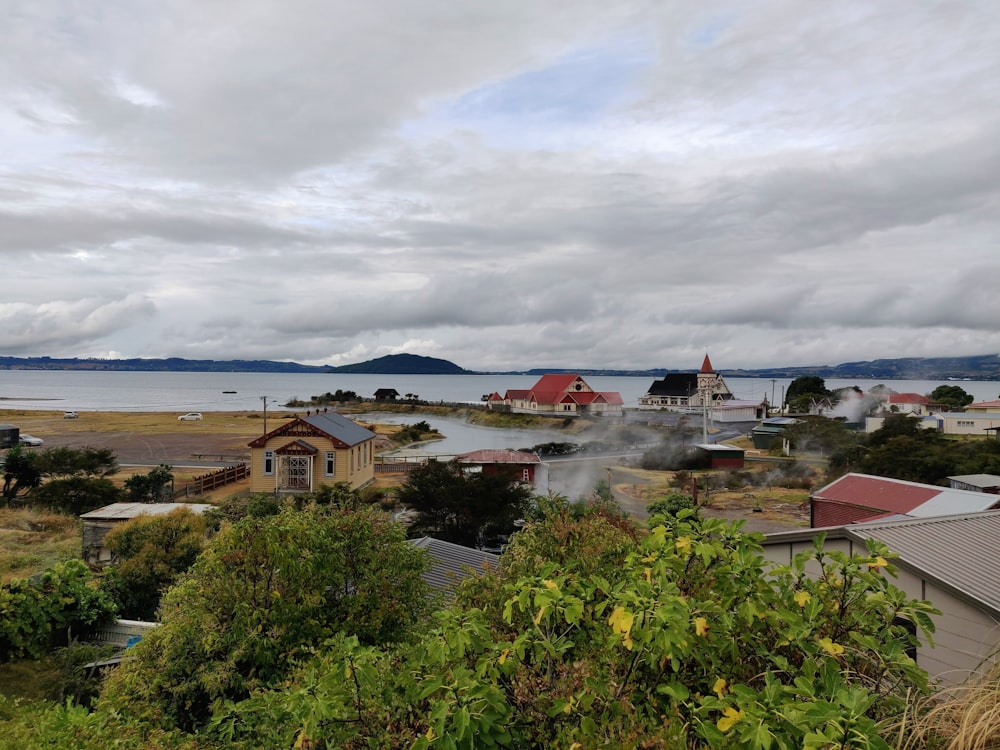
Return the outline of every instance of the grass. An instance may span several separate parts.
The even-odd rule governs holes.
[[[25,578],[47,568],[60,561],[79,557],[81,553],[81,540],[78,520],[71,516],[26,508],[1,508],[0,513],[0,583],[7,584],[12,578]]]
[[[63,419],[62,412],[16,409],[0,410],[0,422],[17,424],[23,432],[44,438],[46,434],[67,434],[99,432],[104,433],[128,433],[161,434],[182,432],[192,434],[202,433],[244,435],[251,440],[262,432],[261,414],[254,412],[205,412],[202,421],[179,422],[175,412],[81,412],[77,419],[69,420]],[[280,413],[269,417],[269,429],[273,420],[275,428],[288,415]]]

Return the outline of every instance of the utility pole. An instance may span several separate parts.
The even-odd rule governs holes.
[[[264,435],[268,434],[267,433],[267,396],[260,396],[263,403],[263,427]]]
[[[776,381],[775,379],[771,379],[772,387],[772,395],[771,399],[770,406],[772,409],[774,405],[775,389],[775,385]]]

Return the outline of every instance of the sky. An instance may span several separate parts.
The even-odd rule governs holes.
[[[443,358],[474,371],[541,367],[698,369],[706,352],[720,369],[839,363],[880,358],[1000,353],[1000,4],[994,0],[804,3],[800,0],[652,1],[276,0],[0,0],[0,354],[11,356],[265,359],[340,366],[400,352]]]

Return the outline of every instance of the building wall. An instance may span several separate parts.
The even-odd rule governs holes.
[[[336,448],[330,439],[310,435],[305,441],[317,449],[317,453],[312,457],[312,484],[313,490],[324,484],[347,482],[353,488],[361,488],[374,480],[374,439],[365,441],[349,448]],[[279,475],[277,462],[281,457],[275,456],[275,468],[273,473],[269,475],[264,474],[265,451],[276,451],[300,438],[299,436],[280,436],[269,440],[265,448],[253,448],[251,454],[251,491],[255,493],[267,493],[275,491]],[[335,454],[334,476],[328,477],[325,472],[326,464],[325,454],[333,450]]]
[[[986,428],[1000,427],[1000,414],[987,416],[982,414],[967,413],[967,414],[937,414],[942,423],[942,430],[945,434],[986,436]]]
[[[934,647],[925,642],[917,648],[917,664],[943,684],[952,685],[961,683],[984,665],[1000,643],[1000,622],[984,611],[972,606],[946,589],[903,566],[897,565],[898,577],[889,581],[909,597],[928,601],[943,614],[932,617],[935,627],[933,635]],[[788,565],[795,554],[814,549],[811,540],[776,544],[764,544],[764,559],[783,565]],[[823,548],[829,551],[835,550],[850,554],[868,554],[863,544],[856,544],[849,540],[827,540]],[[806,564],[807,573],[815,578],[820,574],[819,564],[813,559]]]

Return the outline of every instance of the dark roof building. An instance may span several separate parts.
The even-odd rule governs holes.
[[[470,575],[482,573],[498,566],[500,559],[498,555],[430,537],[422,537],[408,541],[415,547],[427,551],[433,566],[422,576],[425,582],[435,589],[449,591]]]

